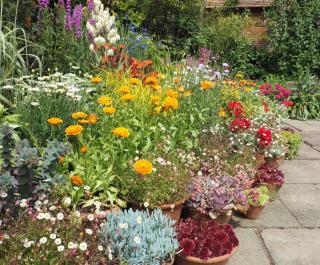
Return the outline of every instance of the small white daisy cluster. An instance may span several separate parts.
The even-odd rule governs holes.
[[[115,44],[120,38],[117,29],[115,25],[115,16],[111,16],[108,8],[104,9],[103,3],[99,0],[93,0],[94,9],[91,13],[91,17],[87,22],[86,26],[89,36],[93,38],[93,42],[90,46],[90,50],[94,52],[95,46],[103,46],[107,43]]]

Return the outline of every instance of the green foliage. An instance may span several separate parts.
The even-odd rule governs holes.
[[[130,21],[134,26],[139,27],[144,20],[145,19],[145,15],[141,12],[140,13],[138,9],[140,0],[114,0],[116,1],[112,1],[112,9],[116,12],[118,17],[120,21],[125,22]]]
[[[34,68],[39,67],[40,71],[42,66],[40,58],[36,55],[29,52],[32,48],[38,55],[39,50],[39,46],[34,44],[35,43],[30,42],[24,29],[19,27],[14,23],[7,22],[3,21],[3,15],[2,17],[3,7],[3,1],[1,0],[0,5],[0,86],[5,82],[9,82],[15,77],[19,77],[27,74],[31,66]]]
[[[1,129],[1,149],[2,167],[2,171],[6,172],[10,172],[11,171],[13,167],[12,160],[12,152],[15,146],[15,141],[13,137],[13,130],[10,126],[6,125],[4,125]]]
[[[253,188],[249,190],[245,190],[244,193],[247,197],[248,203],[250,206],[265,206],[269,201],[269,195],[268,188],[265,186],[261,186],[257,188]]]
[[[155,210],[151,214],[143,211],[133,211],[132,209],[119,212],[111,213],[107,215],[107,221],[103,226],[101,230],[101,235],[107,247],[109,247],[108,254],[117,257],[118,261],[130,265],[144,264],[153,265],[161,265],[168,261],[172,260],[178,247],[178,243],[173,226],[174,222],[162,213],[160,209]]]
[[[316,0],[303,1],[295,0],[275,0],[271,8],[268,12],[270,36],[273,56],[276,60],[276,65],[278,73],[290,75],[298,72],[301,70],[306,70],[319,75],[320,71],[320,24],[319,17],[320,1]]]
[[[288,159],[292,159],[296,157],[298,154],[299,148],[302,143],[302,138],[300,134],[298,133],[293,132],[289,131],[284,131],[282,132],[281,133],[281,140],[285,145],[288,149],[286,156]]]

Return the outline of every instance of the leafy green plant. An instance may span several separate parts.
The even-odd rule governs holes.
[[[261,186],[257,188],[253,188],[249,190],[245,190],[244,193],[247,197],[248,203],[250,206],[265,206],[269,201],[269,195],[268,188],[265,186]]]
[[[298,154],[299,148],[303,141],[301,136],[299,133],[295,132],[287,131],[287,130],[281,132],[281,140],[285,145],[288,149],[288,153],[287,151],[286,156],[288,159],[292,159],[295,158]]]
[[[273,56],[276,61],[276,66],[279,73],[290,75],[290,74],[294,74],[302,70],[307,70],[315,74],[319,74],[320,66],[320,41],[319,16],[320,2],[317,0],[311,0],[306,2],[297,0],[287,1],[289,0],[274,0],[272,6],[268,12],[270,37]]]
[[[161,265],[172,260],[178,247],[178,243],[175,232],[173,227],[174,223],[170,218],[166,216],[158,209],[150,213],[142,211],[132,211],[131,209],[118,212],[107,214],[107,221],[103,226],[101,230],[101,236],[106,246],[109,246],[108,253],[109,258],[114,258],[129,265],[144,264],[157,265]]]

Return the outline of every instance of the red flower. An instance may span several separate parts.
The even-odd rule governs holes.
[[[241,118],[237,118],[231,122],[230,126],[230,130],[234,132],[236,132],[242,129],[246,129],[250,128],[251,123],[250,120],[245,118],[246,119]]]
[[[265,102],[262,103],[262,104],[264,108],[265,113],[266,112],[270,112],[268,111],[270,110],[268,104]]]
[[[257,133],[258,140],[258,144],[261,146],[267,146],[271,143],[272,139],[272,131],[265,128],[260,128]]]
[[[287,107],[293,106],[294,104],[295,103],[289,100],[283,100],[282,103]]]
[[[183,238],[180,242],[180,247],[183,251],[184,254],[188,256],[192,255],[193,251],[194,250],[196,246],[194,240],[192,240],[187,238]]]

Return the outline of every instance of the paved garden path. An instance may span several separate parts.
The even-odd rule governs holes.
[[[282,188],[278,199],[267,206],[258,220],[247,220],[241,217],[233,217],[235,228],[240,241],[240,246],[238,251],[230,260],[228,265],[320,265],[320,121],[303,121],[291,120],[286,123],[302,134],[304,142],[300,150],[298,158],[291,161],[285,161],[281,166],[281,170],[285,173],[286,183]]]

